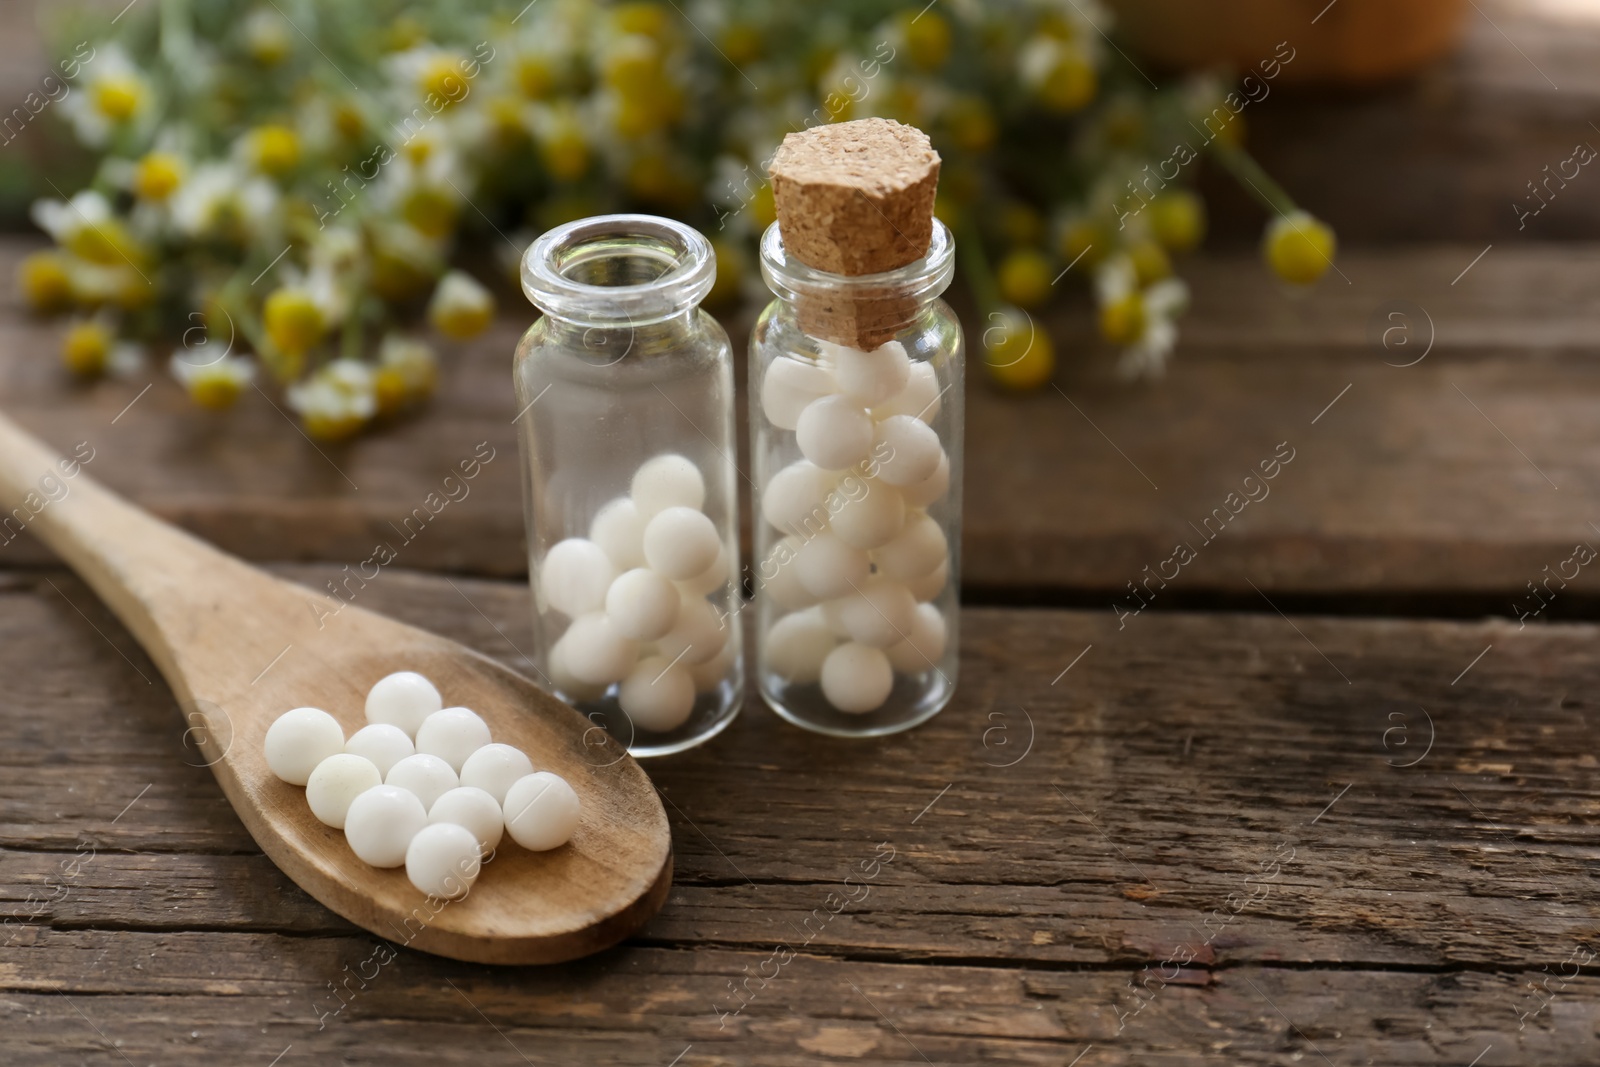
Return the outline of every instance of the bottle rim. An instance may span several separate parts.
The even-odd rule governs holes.
[[[937,298],[950,284],[954,271],[954,240],[947,226],[935,217],[928,250],[922,257],[894,270],[864,275],[843,275],[813,268],[786,254],[778,222],[773,222],[764,233],[760,246],[760,260],[763,279],[774,293],[785,299],[828,295],[878,299],[893,297],[923,302]]]
[[[610,214],[571,221],[543,233],[524,253],[521,263],[521,285],[526,296],[538,309],[556,318],[587,325],[644,325],[676,316],[700,304],[715,282],[716,259],[709,241],[694,228],[672,219],[642,214]],[[642,281],[605,284],[580,279],[604,260],[635,260],[634,267],[658,272]]]

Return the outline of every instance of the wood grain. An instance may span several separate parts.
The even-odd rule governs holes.
[[[183,712],[181,720],[249,834],[289,877],[329,908],[368,930],[455,958],[498,963],[554,962],[589,954],[626,937],[661,906],[671,879],[671,848],[664,811],[640,768],[616,745],[594,746],[589,721],[521,676],[450,640],[349,603],[380,570],[361,571],[338,597],[317,597],[220,552],[117,498],[81,471],[93,450],[63,461],[0,415],[0,511],[27,519],[27,527],[64,558],[131,632],[170,686]],[[504,846],[464,901],[423,898],[401,868],[377,869],[357,859],[340,831],[319,822],[305,802],[305,791],[275,777],[262,750],[268,729],[282,712],[309,704],[329,710],[350,736],[363,724],[365,694],[379,679],[399,669],[417,670],[432,680],[451,704],[473,707],[498,738],[569,782],[583,804],[576,831],[564,847],[538,852]]]
[[[1274,593],[1339,596],[1374,593],[1471,595],[1480,609],[1512,614],[1514,599],[1531,605],[1526,587],[1594,532],[1592,455],[1600,444],[1600,381],[1586,353],[1600,330],[1600,305],[1587,282],[1600,267],[1600,249],[1583,246],[1496,247],[1459,278],[1483,247],[1352,252],[1315,292],[1296,300],[1276,291],[1253,256],[1207,258],[1185,268],[1196,290],[1182,346],[1162,384],[1130,387],[1112,380],[1108,356],[1092,339],[1083,293],[1072,294],[1047,320],[1064,363],[1054,388],[1023,398],[998,395],[974,366],[969,386],[964,579],[986,593],[1105,602],[1170,554],[1281,441],[1299,451],[1263,503],[1252,505],[1173,582],[1168,596]],[[145,507],[248,559],[361,562],[381,543],[396,547],[399,566],[501,576],[523,573],[521,493],[505,373],[517,326],[512,318],[483,340],[450,353],[441,395],[427,414],[336,450],[311,448],[261,394],[220,420],[191,408],[163,373],[74,389],[48,356],[55,328],[21,320],[14,306],[0,313],[0,379],[22,423],[61,448],[86,440],[100,450],[89,471]],[[407,542],[400,532],[457,466],[480,449],[492,457],[443,509]],[[0,547],[7,564],[40,563],[49,557],[22,538]],[[1565,591],[1567,598],[1600,592],[1589,567]],[[730,321],[730,334],[742,341],[746,324]],[[1383,349],[1382,330],[1403,325]]]
[[[586,962],[545,969],[486,970],[405,951],[319,1031],[337,986],[378,944],[308,899],[255,850],[205,770],[185,766],[179,716],[146,660],[76,580],[51,571],[13,576],[0,597],[0,665],[20,680],[15,707],[0,718],[0,892],[0,995],[15,1063],[109,1056],[112,1039],[137,1063],[268,1062],[277,1055],[411,1062],[420,1033],[438,1062],[522,1062],[506,1038],[534,1062],[668,1063],[691,1044],[681,1063],[951,1062],[1067,1063],[1093,1043],[1081,1064],[1239,1062],[1335,1062],[1466,1064],[1492,1043],[1481,1065],[1594,1060],[1600,992],[1590,968],[1564,985],[1553,977],[1581,946],[1600,947],[1593,909],[1600,771],[1589,742],[1597,709],[1596,627],[1338,619],[1145,611],[1123,627],[1107,612],[968,610],[961,690],[951,708],[918,731],[863,746],[802,734],[755,704],[710,746],[649,765],[672,827],[679,873],[666,907],[629,943]],[[529,626],[521,583],[439,578],[396,570],[369,586],[366,606],[435,627],[515,666]],[[735,1016],[727,985],[761,972],[780,945],[796,953]],[[83,740],[69,749],[27,707],[69,707]],[[279,573],[316,586],[333,571],[304,566]],[[886,843],[894,855],[868,879],[862,866]],[[1557,991],[1546,1009],[1537,1007],[1529,981]],[[63,872],[87,844],[96,851],[73,878]]]

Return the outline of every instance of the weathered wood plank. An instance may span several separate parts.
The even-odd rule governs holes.
[[[1405,967],[1536,967],[1597,936],[1593,907],[1600,767],[1589,745],[1600,671],[1593,658],[1595,627],[1374,621],[1143,612],[1125,623],[1102,613],[969,610],[961,689],[953,706],[919,731],[853,746],[794,731],[757,704],[710,747],[650,765],[674,827],[678,887],[644,938],[662,943],[761,946],[810,935],[813,950],[908,960],[988,960],[1063,967],[1157,960],[1186,943],[1206,962],[1279,961]],[[106,646],[126,636],[70,577],[18,577],[0,602],[0,657],[20,696],[0,725],[0,914],[26,926],[261,929],[343,933],[258,856],[204,770],[183,765],[182,724],[167,692]],[[369,586],[365,605],[442,630],[515,666],[528,628],[520,584],[444,579],[394,571]],[[881,841],[894,850],[844,924],[820,921],[870,864]],[[70,717],[77,735],[69,748],[52,724]],[[291,568],[289,573],[312,582],[328,568]],[[86,846],[95,859],[66,874]]]
[[[1507,614],[1527,583],[1569,557],[1576,540],[1595,536],[1586,500],[1600,485],[1600,378],[1587,354],[1600,330],[1600,305],[1587,283],[1600,266],[1600,249],[1547,246],[1495,248],[1453,285],[1480,250],[1463,245],[1401,252],[1353,252],[1314,294],[1292,301],[1274,289],[1253,257],[1215,257],[1194,264],[1195,312],[1184,323],[1186,341],[1163,384],[1133,388],[1114,382],[1076,296],[1049,319],[1065,362],[1055,388],[1024,398],[997,395],[975,368],[970,386],[964,580],[977,590],[1085,596],[1119,590],[1187,539],[1200,551],[1173,584],[1173,593],[1255,595],[1251,587],[1298,594],[1433,593],[1488,597]],[[319,455],[262,396],[248,396],[239,411],[219,420],[189,408],[162,373],[80,389],[67,385],[48,353],[52,329],[18,319],[14,303],[0,309],[0,372],[9,411],[59,447],[87,439],[99,450],[88,470],[142,504],[249,558],[361,560],[386,541],[405,567],[498,575],[522,573],[521,492],[505,375],[516,324],[451,354],[442,394],[426,416]],[[1285,440],[1298,458],[1209,546],[1195,534],[1206,518]],[[486,442],[493,455],[460,503],[451,503],[408,542],[397,530],[452,469]],[[24,537],[0,548],[5,563],[40,562],[44,555]],[[1600,593],[1592,568],[1582,570],[1567,595]],[[1384,317],[1403,298],[1424,310],[1397,321]],[[1402,328],[1386,351],[1375,341],[1390,325]],[[19,245],[0,241],[0,261],[18,254]]]
[[[1517,1015],[1538,1006],[1526,984],[1547,979],[1543,972],[1417,974],[1361,970],[1317,972],[1251,967],[1217,971],[1167,970],[1173,980],[1135,990],[1126,971],[1029,971],[842,961],[799,955],[751,980],[742,1011],[728,990],[762,969],[764,953],[629,948],[560,968],[492,971],[406,953],[385,967],[369,962],[375,943],[358,939],[287,939],[264,935],[161,935],[87,933],[50,935],[52,967],[9,979],[2,1002],[10,1063],[98,1062],[119,1052],[132,1063],[313,1062],[336,1056],[344,1063],[464,1063],[811,1064],[847,1059],[890,1064],[983,1063],[1112,1065],[1153,1063],[1299,1063],[1466,1064],[1492,1046],[1482,1064],[1589,1062],[1596,1056],[1600,985],[1592,976],[1550,986],[1557,996],[1519,1032]],[[348,981],[341,1000],[329,986]]]

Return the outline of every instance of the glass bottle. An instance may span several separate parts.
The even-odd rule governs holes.
[[[953,240],[937,219],[925,257],[880,275],[848,276],[819,271],[785,254],[778,223],[768,227],[761,244],[762,275],[776,296],[754,326],[750,349],[750,418],[755,491],[753,586],[757,611],[758,675],[761,694],[782,717],[808,729],[840,736],[874,736],[907,729],[932,717],[951,699],[957,676],[964,359],[961,326],[941,295],[953,275]]]
[[[543,234],[522,257],[521,278],[525,295],[545,314],[524,334],[515,352],[514,374],[534,617],[534,664],[542,685],[583,712],[637,756],[667,754],[699,744],[729,725],[742,703],[744,673],[735,578],[740,574],[732,355],[725,331],[698,306],[715,281],[715,254],[704,236],[679,222],[643,215],[609,215],[568,223]]]

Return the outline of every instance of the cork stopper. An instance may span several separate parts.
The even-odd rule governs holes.
[[[787,253],[815,269],[852,276],[890,271],[924,256],[929,244],[940,160],[923,131],[885,118],[871,118],[820,126],[786,136],[769,166],[779,226]]]
[[[786,136],[769,167],[779,228],[785,253],[813,269],[846,276],[872,275],[894,270],[922,258],[929,249],[940,160],[923,131],[888,119],[871,118],[816,127]],[[916,302],[888,287],[805,297],[796,302],[801,326],[809,334],[857,348],[872,349],[891,338],[916,310]]]

